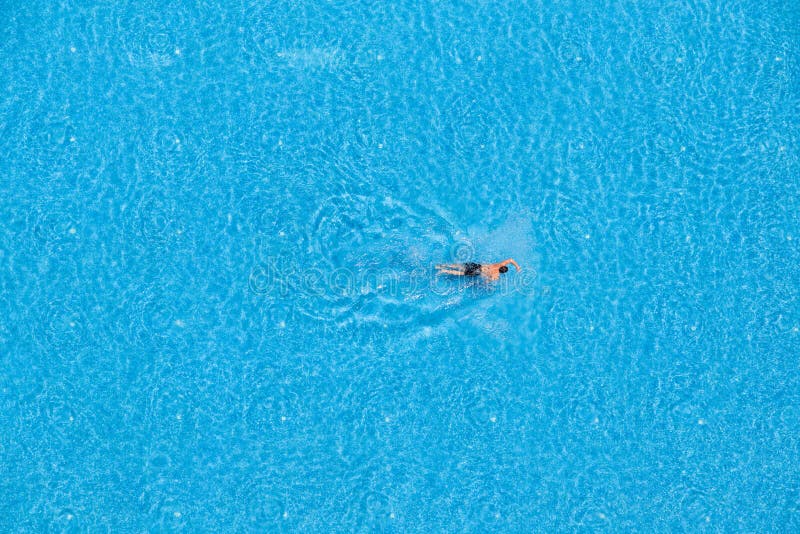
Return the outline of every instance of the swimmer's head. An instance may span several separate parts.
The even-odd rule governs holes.
[[[500,273],[504,273],[508,272],[508,267],[504,265],[500,267],[499,270]]]

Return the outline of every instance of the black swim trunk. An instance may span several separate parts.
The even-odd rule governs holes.
[[[481,265],[477,263],[469,262],[464,264],[464,275],[469,276],[477,276],[481,274]]]

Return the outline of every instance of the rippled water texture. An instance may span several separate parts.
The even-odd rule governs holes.
[[[799,531],[800,364],[800,180],[800,7],[791,1],[481,2],[238,1],[234,2],[54,2],[9,0],[0,5],[0,530],[10,532],[296,532]],[[523,266],[494,285],[434,276],[435,263],[502,260],[510,256]]]

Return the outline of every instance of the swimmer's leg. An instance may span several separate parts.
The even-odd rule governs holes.
[[[440,271],[436,274],[445,274],[452,275],[463,276],[464,274],[463,270],[447,269],[440,269]]]

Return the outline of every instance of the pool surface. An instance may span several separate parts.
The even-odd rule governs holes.
[[[792,1],[719,0],[504,2],[215,1],[207,2],[6,0],[0,7],[0,526],[3,532],[706,532],[798,532],[800,523],[800,4]],[[500,261],[511,256],[521,264],[495,284],[435,276],[435,263]]]

